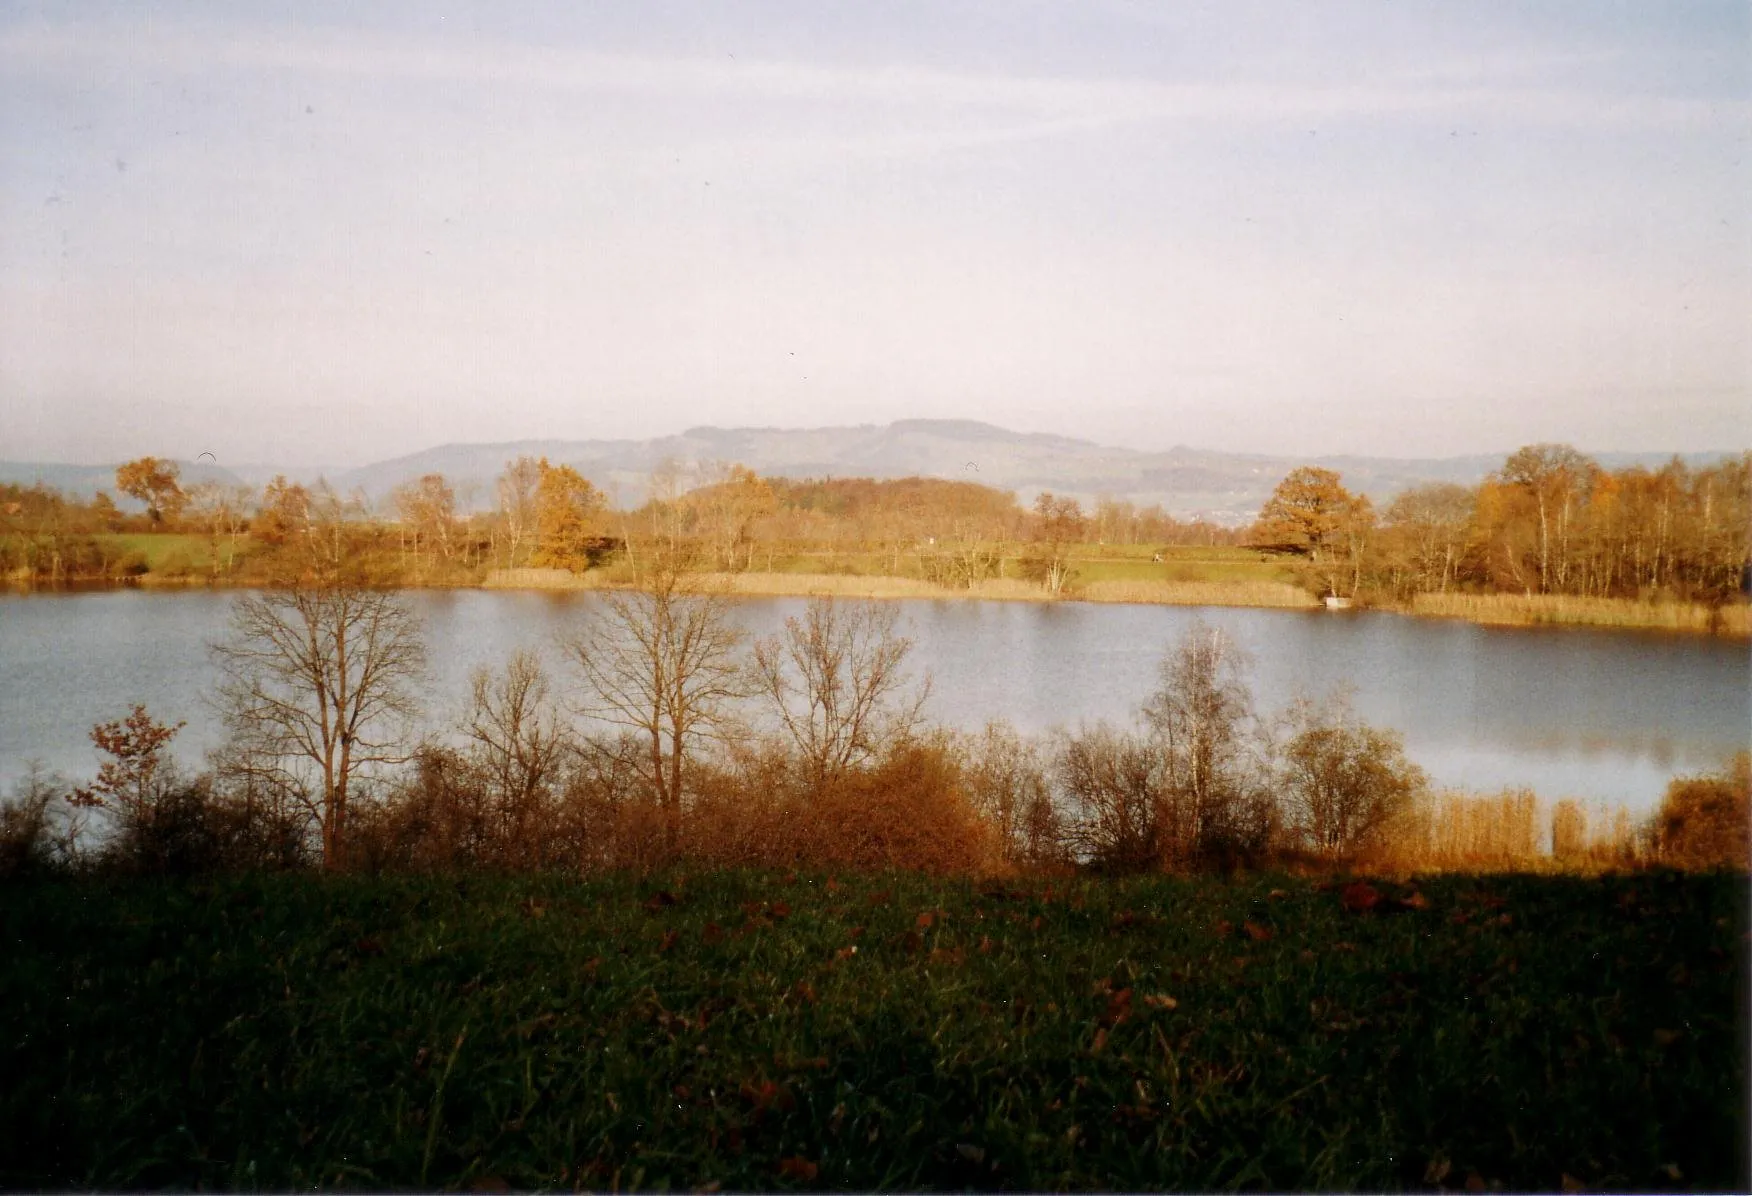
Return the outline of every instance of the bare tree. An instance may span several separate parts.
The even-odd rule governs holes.
[[[754,685],[798,751],[811,783],[818,790],[850,769],[872,760],[916,730],[930,688],[929,679],[911,689],[903,664],[913,644],[897,632],[898,609],[873,602],[842,605],[830,597],[811,598],[803,618],[787,618],[784,633],[757,641],[754,648]]]
[[[633,732],[645,746],[644,777],[663,814],[666,845],[672,849],[679,843],[690,756],[727,723],[732,703],[745,693],[744,672],[737,657],[742,634],[731,622],[728,602],[722,593],[697,589],[694,580],[671,562],[660,561],[641,578],[644,589],[606,594],[581,629],[562,643],[583,674],[587,692],[581,713]]]
[[[1246,654],[1223,632],[1198,620],[1161,662],[1161,683],[1144,710],[1145,720],[1157,740],[1163,758],[1164,826],[1161,841],[1169,862],[1184,862],[1257,834],[1253,808],[1262,795],[1254,792],[1257,770],[1248,733],[1253,720],[1251,695],[1245,680]]]
[[[397,595],[341,585],[331,587],[299,587],[240,596],[233,605],[230,637],[212,647],[222,675],[218,701],[239,767],[299,797],[320,830],[323,864],[330,869],[345,867],[349,808],[360,773],[374,765],[404,761],[410,756],[400,735],[417,708],[412,686],[424,669],[421,622]]]
[[[472,706],[462,730],[472,742],[472,761],[487,782],[496,807],[494,832],[504,846],[513,851],[529,847],[531,824],[558,775],[569,739],[550,700],[549,679],[538,658],[529,651],[517,651],[499,676],[480,668],[472,677]]]
[[[497,480],[496,489],[499,509],[504,519],[508,544],[507,566],[512,567],[519,565],[519,550],[527,540],[534,538],[538,514],[538,494],[541,475],[541,461],[525,455],[508,462]]]
[[[1112,872],[1135,872],[1153,869],[1165,862],[1165,838],[1169,833],[1163,757],[1147,737],[1101,724],[1063,737],[1054,758],[1053,775],[1071,813],[1067,836],[1076,855],[1100,870]]]
[[[1049,784],[1046,766],[1035,743],[1019,734],[1008,724],[993,721],[979,733],[962,740],[963,776],[967,791],[981,817],[996,830],[1006,861],[1026,867],[1038,867],[1066,861],[1064,830]]]

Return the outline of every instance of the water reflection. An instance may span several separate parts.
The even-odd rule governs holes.
[[[1543,794],[1652,805],[1674,772],[1713,768],[1748,739],[1751,654],[1746,644],[1652,633],[1489,628],[1376,614],[911,600],[904,604],[916,669],[929,669],[935,684],[929,713],[941,722],[969,726],[1002,717],[1031,732],[1101,718],[1128,719],[1153,687],[1163,651],[1199,616],[1231,633],[1253,657],[1252,685],[1262,711],[1283,707],[1296,693],[1321,694],[1347,683],[1362,716],[1404,732],[1410,754],[1440,782],[1484,789],[1526,784]],[[191,761],[218,742],[217,719],[205,703],[215,675],[205,645],[224,631],[230,596],[205,592],[170,594],[125,591],[0,597],[0,783],[9,787],[32,757],[72,775],[88,775],[96,765],[85,731],[142,700],[160,717],[189,720],[177,747]],[[409,597],[426,618],[433,666],[425,692],[429,717],[440,726],[460,712],[474,667],[501,665],[518,646],[535,648],[553,665],[565,688],[574,681],[555,643],[596,598],[577,594],[435,591]],[[805,606],[801,599],[748,599],[737,604],[737,617],[752,634],[768,634]]]

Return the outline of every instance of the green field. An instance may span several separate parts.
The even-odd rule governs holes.
[[[1747,889],[1743,878],[1654,874],[1608,879],[1433,877],[1416,890],[1382,884],[1372,911],[1348,910],[1341,887],[1283,878],[996,884],[722,874],[661,880],[265,878],[182,883],[67,881],[0,886],[0,1005],[7,1013],[0,1072],[0,1186],[108,1188],[901,1187],[962,1188],[1560,1188],[1567,1183],[1640,1189],[1744,1186],[1745,1047],[1742,1014]]]
[[[93,537],[117,558],[136,553],[143,559],[149,573],[210,572],[213,561],[213,541],[205,534],[161,533],[108,533]],[[239,537],[237,544],[237,560],[242,561],[250,550],[249,538]],[[232,548],[228,539],[220,542],[220,559],[224,561]]]

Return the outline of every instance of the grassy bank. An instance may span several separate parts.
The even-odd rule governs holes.
[[[1309,609],[1319,605],[1285,558],[1240,547],[1166,547],[1084,544],[1067,547],[1071,579],[1059,596],[1021,575],[1020,545],[991,544],[998,573],[968,587],[943,584],[918,575],[917,553],[866,550],[755,552],[750,571],[702,574],[703,584],[741,595],[957,599],[1046,602],[1064,600],[1116,603]],[[1406,604],[1382,603],[1378,609],[1492,625],[1647,629],[1752,639],[1752,606],[1735,602],[1715,609],[1699,603],[1550,595],[1488,594],[1418,594]],[[214,572],[213,543],[206,537],[172,533],[99,535],[108,552],[140,573],[117,573],[140,585],[260,585],[267,581],[261,546],[242,538],[233,572]],[[576,591],[629,585],[632,571],[624,559],[580,573],[554,568],[494,568],[428,559],[407,560],[387,548],[374,556],[371,575],[385,585]],[[229,558],[228,541],[219,550]]]
[[[10,1014],[0,1053],[0,1184],[9,1187],[631,1187],[1396,1188],[1429,1186],[1743,1188],[1745,1057],[1736,992],[1744,971],[1746,883],[1725,877],[1441,878],[1364,893],[1292,879],[1039,883],[1010,888],[899,877],[847,880],[725,873],[662,880],[253,878],[196,884],[69,882],[0,886],[0,1003]]]

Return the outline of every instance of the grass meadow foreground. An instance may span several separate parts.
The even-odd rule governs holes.
[[[22,880],[0,887],[0,1005],[7,1013],[0,1065],[0,1186],[11,1188],[894,1188],[1745,1188],[1745,878],[1653,872],[1602,878],[1429,876],[1415,886],[1276,878],[989,882],[715,871],[653,879],[260,877],[200,881]]]

